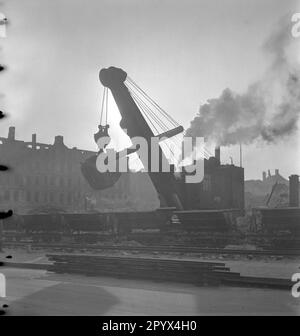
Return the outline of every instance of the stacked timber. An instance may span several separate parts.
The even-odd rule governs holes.
[[[290,290],[293,285],[289,279],[262,278],[242,276],[238,273],[231,271],[224,263],[214,262],[151,258],[123,257],[70,254],[60,255],[51,254],[46,256],[53,262],[53,265],[47,265],[47,270],[58,273],[81,274],[89,276],[105,276],[118,278],[137,279],[183,283],[187,283],[202,286],[210,286],[223,285],[239,287],[249,287],[279,289]]]
[[[92,276],[106,276],[122,278],[142,279],[186,283],[190,283],[200,285],[216,285],[221,284],[224,279],[240,277],[239,273],[230,272],[230,269],[226,267],[224,263],[216,262],[206,262],[182,260],[146,258],[101,256],[89,255],[54,255],[52,254],[47,257],[54,262],[50,270],[59,273],[63,273],[82,274]]]

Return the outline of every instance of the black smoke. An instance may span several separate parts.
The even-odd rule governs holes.
[[[291,23],[285,17],[264,44],[263,49],[271,59],[270,66],[262,78],[248,87],[247,91],[241,94],[234,92],[228,88],[223,91],[220,97],[208,100],[206,104],[201,106],[198,113],[191,123],[185,135],[194,137],[201,136],[220,145],[231,145],[239,143],[249,144],[257,140],[262,140],[271,143],[292,135],[297,129],[300,111],[300,42],[291,36]]]

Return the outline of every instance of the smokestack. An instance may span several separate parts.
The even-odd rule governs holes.
[[[269,169],[268,172],[268,177],[271,177],[271,173]]]
[[[36,134],[32,134],[32,148],[35,149],[36,149],[36,138],[37,140]]]
[[[54,145],[55,146],[66,146],[64,145],[63,136],[59,135],[57,136],[55,136]]]
[[[275,175],[278,176],[279,176],[279,169],[275,169]]]
[[[299,176],[297,175],[291,175],[289,178],[289,206],[292,207],[299,207]]]
[[[215,148],[215,157],[218,161],[220,164],[220,154],[221,156],[220,150],[220,146],[219,146]]]
[[[15,127],[9,127],[8,138],[10,140],[15,140]]]
[[[263,181],[266,181],[266,173],[267,172],[263,171],[262,176]]]

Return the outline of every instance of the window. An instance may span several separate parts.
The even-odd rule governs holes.
[[[14,201],[18,202],[19,198],[19,194],[18,190],[15,190],[14,193]]]
[[[31,192],[29,191],[27,191],[26,195],[26,199],[29,203],[31,200]]]
[[[4,194],[4,199],[5,201],[9,201],[10,199],[10,193],[7,189]]]
[[[211,189],[211,181],[210,176],[204,176],[203,183],[203,191],[205,191],[209,192]]]
[[[71,205],[72,201],[72,196],[70,192],[68,194],[68,205]]]
[[[35,192],[35,202],[39,202],[39,192]]]

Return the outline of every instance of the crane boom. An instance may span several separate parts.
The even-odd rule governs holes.
[[[169,172],[151,172],[151,150],[150,146],[151,142],[151,138],[155,136],[153,132],[143,116],[140,110],[131,95],[128,89],[124,83],[127,77],[127,73],[122,69],[114,67],[100,70],[99,78],[104,87],[106,87],[110,89],[117,105],[122,118],[120,125],[123,128],[127,130],[127,133],[130,138],[137,137],[142,137],[148,142],[148,160],[144,162],[141,156],[141,160],[148,173],[151,180],[158,194],[163,206],[175,207],[179,210],[183,209],[183,203],[176,190],[177,182],[171,168]],[[159,146],[159,157],[161,160],[160,167],[165,167],[170,164]]]

